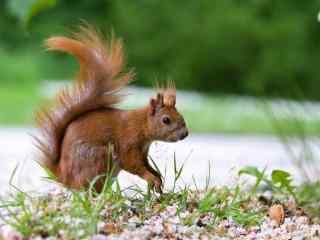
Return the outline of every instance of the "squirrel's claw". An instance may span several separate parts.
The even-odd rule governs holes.
[[[151,188],[158,193],[161,194],[164,192],[162,190],[163,186],[162,181],[160,177],[156,177],[156,175],[153,180],[150,184]]]

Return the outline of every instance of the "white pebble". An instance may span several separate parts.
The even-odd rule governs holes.
[[[107,236],[100,234],[98,234],[93,236],[92,235],[91,240],[107,240],[108,239]]]
[[[306,224],[308,224],[308,218],[305,216],[301,216],[296,219],[296,223],[299,225]]]
[[[0,235],[1,237],[2,235],[3,239],[10,240],[22,240],[23,238],[22,234],[21,234],[15,230],[10,226],[6,225],[7,226],[3,226],[0,231],[1,234]]]

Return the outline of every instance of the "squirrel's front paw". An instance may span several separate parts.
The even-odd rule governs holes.
[[[160,177],[154,177],[153,182],[152,180],[151,186],[157,193],[162,194],[162,190],[163,186],[162,181]]]

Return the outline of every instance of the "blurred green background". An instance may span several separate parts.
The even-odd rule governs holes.
[[[252,108],[250,113],[243,115],[251,101],[262,103],[280,98],[313,101],[320,100],[319,88],[320,84],[318,71],[320,55],[320,23],[316,20],[320,7],[320,0],[310,0],[306,2],[299,0],[229,0],[219,1],[211,0],[187,1],[123,0],[119,1],[101,0],[4,0],[0,9],[0,110],[0,124],[31,124],[33,110],[42,97],[39,87],[46,81],[71,79],[77,70],[77,65],[73,59],[63,54],[47,54],[42,47],[43,40],[51,35],[71,33],[84,20],[108,33],[112,30],[119,36],[123,38],[128,58],[128,67],[134,67],[137,73],[136,85],[152,86],[155,79],[174,79],[178,88],[198,92],[202,95],[203,104],[193,111],[185,110],[192,128],[197,131],[230,132],[250,132],[269,133],[274,131],[274,124],[261,116],[266,112],[264,108]],[[311,133],[319,133],[320,120],[316,117],[307,121],[306,129]],[[292,133],[297,119],[291,116],[281,116],[286,131]],[[260,98],[249,98],[249,102],[238,101],[242,96],[251,96]],[[202,114],[203,118],[199,119],[197,114]]]

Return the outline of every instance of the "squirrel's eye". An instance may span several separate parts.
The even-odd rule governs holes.
[[[169,117],[165,116],[162,118],[162,122],[167,125],[169,125],[171,121]]]

